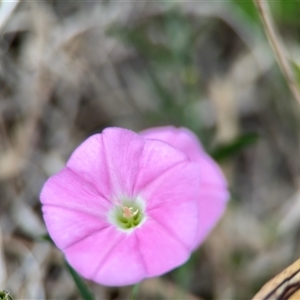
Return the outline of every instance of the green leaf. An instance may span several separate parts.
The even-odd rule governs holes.
[[[40,241],[47,241],[53,244],[54,246],[54,243],[49,234],[47,233],[43,235],[38,237],[37,240]]]
[[[74,282],[75,282],[77,287],[80,292],[81,296],[86,300],[95,300],[95,298],[94,296],[87,285],[74,269],[66,262],[65,263],[67,268],[69,272],[73,278]]]
[[[245,16],[253,23],[258,23],[259,21],[259,17],[254,2],[251,0],[231,0],[234,5],[240,9],[240,10],[243,14]]]
[[[249,133],[240,136],[234,140],[234,141],[229,144],[220,146],[212,151],[211,152],[212,157],[218,161],[221,161],[239,152],[244,148],[255,143],[258,139],[258,135],[255,133]]]
[[[286,25],[284,26],[291,25],[297,27],[299,30],[299,20],[300,8],[299,1],[295,0],[277,0],[279,1],[274,1],[270,7],[272,9],[272,13],[276,22],[282,23],[282,25]]]
[[[297,63],[293,61],[290,62],[294,72],[296,80],[297,85],[300,87],[300,65]]]

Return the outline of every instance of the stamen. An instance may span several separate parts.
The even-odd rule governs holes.
[[[136,215],[137,215],[139,210],[137,208],[135,212],[131,211],[134,209],[132,207],[122,206],[123,210],[123,217],[128,218],[130,218]]]
[[[132,199],[123,199],[123,201],[118,201],[115,205],[113,209],[109,213],[109,218],[110,222],[114,224],[123,231],[131,232],[132,229],[141,225],[145,221],[146,217],[144,213],[144,208],[145,206],[143,200],[139,198],[131,200]]]

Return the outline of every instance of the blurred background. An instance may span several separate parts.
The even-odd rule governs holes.
[[[41,236],[46,233],[40,210],[39,193],[45,180],[63,167],[73,149],[91,134],[102,131],[106,126],[119,126],[138,131],[152,126],[171,125],[188,127],[198,135],[207,151],[219,162],[229,182],[232,198],[225,215],[202,246],[194,253],[187,264],[160,278],[145,280],[139,288],[138,299],[250,299],[265,282],[299,257],[300,249],[300,106],[293,97],[275,59],[253,1],[226,0],[222,1],[86,1],[74,0],[4,1],[0,4],[0,289],[9,289],[15,299],[81,299],[80,295],[72,278],[65,267],[62,254],[49,243],[42,241]],[[289,62],[300,85],[300,2],[296,0],[269,1],[271,15],[287,50]],[[131,288],[106,288],[87,281],[98,299],[127,299]]]

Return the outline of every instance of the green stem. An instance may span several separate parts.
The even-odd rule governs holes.
[[[84,300],[95,300],[95,298],[89,288],[83,280],[71,266],[66,262],[66,266],[74,281]]]
[[[132,288],[131,296],[130,300],[135,300],[138,293],[139,285],[140,284],[135,284]]]

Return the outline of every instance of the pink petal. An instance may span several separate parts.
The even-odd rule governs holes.
[[[65,250],[66,257],[69,263],[81,274],[87,278],[108,286],[116,286],[129,285],[137,282],[141,280],[146,276],[144,266],[137,248],[137,242],[134,234],[129,235],[125,233],[117,231],[115,228],[110,227],[100,232],[86,238],[78,243],[73,245]]]
[[[118,197],[125,195],[129,197],[132,196],[135,179],[138,170],[139,158],[142,152],[144,145],[144,139],[135,133],[126,129],[114,128],[107,128],[101,134],[97,134],[91,137],[81,144],[74,152],[66,165],[82,177],[85,181],[89,182],[95,186],[103,196],[110,200],[113,200]]]
[[[190,157],[193,160],[197,159],[200,153],[204,152],[204,151],[196,135],[191,131],[186,128],[178,128],[171,126],[167,126],[163,127],[156,127],[145,130],[139,133],[143,136],[148,139],[153,139],[160,140],[166,142],[176,148],[180,150]]]
[[[138,175],[137,176],[134,190],[135,194],[138,194],[140,190],[144,188],[148,183],[150,183],[158,177],[165,173],[170,171],[179,164],[184,162],[188,162],[187,156],[183,153],[165,143],[158,141],[147,140],[144,147],[142,154],[140,158]]]
[[[216,186],[221,186],[226,187],[227,185],[226,181],[219,167],[205,152],[196,135],[191,131],[186,128],[178,128],[171,126],[167,126],[165,127],[159,127],[146,130],[141,132],[140,134],[148,139],[155,139],[160,140],[166,142],[177,149],[185,153],[188,157],[194,161],[199,161],[201,168],[201,182],[204,184]]]
[[[59,249],[63,249],[83,239],[87,236],[91,236],[109,226],[109,224],[101,219],[89,214],[67,208],[63,208],[58,206],[44,205],[43,208],[44,217],[50,235],[55,242]]]
[[[182,264],[189,258],[190,252],[183,243],[174,236],[166,229],[160,224],[154,220],[149,218],[143,227],[137,229],[136,234],[138,238],[139,244],[138,244],[147,274],[148,277],[157,276],[167,272],[176,267]]]
[[[109,172],[111,180],[111,188],[117,196],[122,196],[133,197],[133,191],[137,174],[139,170],[139,161],[144,147],[145,141],[141,136],[129,130],[116,128],[109,128],[103,131],[102,136],[103,143],[105,147],[105,153]]]
[[[169,126],[150,129],[142,132],[141,134],[148,139],[154,139],[161,140],[184,152],[192,160],[199,164],[200,172],[199,181],[201,194],[198,199],[199,211],[199,229],[196,240],[196,245],[199,245],[204,239],[215,225],[224,211],[227,201],[229,197],[227,189],[227,184],[224,176],[220,168],[208,154],[206,154],[195,134],[189,130],[184,128],[177,128]]]
[[[88,183],[96,189],[101,195],[107,199],[110,199],[111,193],[110,178],[107,169],[107,165],[105,155],[105,151],[102,140],[101,134],[96,134],[91,136],[75,149],[67,163],[67,167],[68,167],[81,177],[84,181]]]
[[[190,161],[186,161],[175,165],[170,169],[162,173],[146,185],[140,188],[140,195],[147,203],[147,210],[166,205],[176,205],[182,202],[197,202],[199,198],[200,192],[200,185],[199,178],[200,172],[198,164]]]
[[[175,165],[170,169],[159,175],[153,180],[142,188],[141,187],[140,195],[147,203],[146,214],[155,219],[167,229],[172,235],[177,237],[187,248],[191,249],[194,245],[199,225],[198,208],[198,201],[200,194],[199,171],[198,164],[186,161]],[[150,165],[152,161],[149,161],[149,168],[151,169]]]
[[[207,236],[216,224],[224,212],[226,207],[227,201],[229,197],[228,191],[223,189],[218,189],[208,188],[202,190],[200,197],[201,201],[198,202],[199,206],[199,219],[200,229],[197,234],[195,247],[196,249],[199,245]]]
[[[197,160],[196,160],[199,164],[201,168],[201,174],[200,179],[201,185],[204,189],[204,187],[217,188],[222,188],[227,191],[227,183],[225,178],[220,168],[216,162],[208,155],[208,154],[204,153],[201,155],[199,155]]]
[[[99,270],[95,278],[96,281],[106,285],[113,286],[117,286],[130,285],[140,281],[146,277],[146,272],[144,263],[138,247],[138,242],[135,233],[128,235],[118,243],[118,246],[111,251],[107,257],[106,261]]]
[[[195,201],[183,201],[173,204],[174,203],[163,204],[156,207],[147,212],[147,216],[152,219],[156,221],[168,231],[170,235],[174,237],[179,241],[188,249],[192,249],[194,246],[196,238],[198,234],[199,219],[198,214],[198,203]]]
[[[45,184],[42,190],[40,197],[42,204],[47,206],[60,207],[80,212],[83,212],[103,219],[107,212],[113,205],[107,200],[89,183],[85,181],[74,172],[68,168],[65,168],[57,174],[52,176]]]

